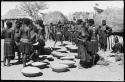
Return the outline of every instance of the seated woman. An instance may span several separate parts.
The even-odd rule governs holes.
[[[119,41],[117,36],[113,39],[115,39],[115,44],[112,48],[113,51],[111,52],[118,53],[123,53],[123,46]]]

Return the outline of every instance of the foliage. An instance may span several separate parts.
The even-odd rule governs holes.
[[[47,9],[47,4],[45,4],[45,1],[36,1],[34,2],[20,2],[19,6],[17,7],[21,10],[24,11],[35,20],[38,20],[40,18],[38,14],[40,9],[41,10]]]

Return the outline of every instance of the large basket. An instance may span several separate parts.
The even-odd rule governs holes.
[[[35,67],[42,68],[40,69],[46,68],[47,64],[48,63],[38,62],[33,62],[31,65]]]
[[[29,77],[34,77],[42,75],[42,73],[40,69],[36,67],[26,67],[22,69],[21,72],[24,76]]]
[[[63,64],[70,66],[68,67],[70,67],[74,66],[75,62],[70,60],[63,60],[58,63]]]
[[[51,64],[50,66],[53,71],[58,72],[63,72],[67,70],[68,66],[64,64],[59,64],[55,63],[57,64]]]

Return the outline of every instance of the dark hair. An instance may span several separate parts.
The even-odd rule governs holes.
[[[85,22],[88,23],[89,21],[88,17],[86,20],[85,18]]]
[[[36,20],[35,23],[41,25],[39,26],[43,27],[43,21],[41,20]]]
[[[106,25],[106,20],[102,20],[102,24],[105,25]]]
[[[12,22],[8,21],[7,20],[6,24],[8,28],[11,28],[12,26]]]
[[[21,20],[24,21],[22,22],[28,26],[33,22],[29,19],[25,18]]]
[[[15,28],[21,27],[22,23],[23,23],[22,20],[18,19],[20,20],[17,20],[15,24],[19,26],[17,27]]]
[[[106,22],[106,20],[102,20],[102,22]]]
[[[82,19],[78,19],[77,22],[78,25],[82,23],[83,22]]]
[[[86,23],[87,22],[83,22],[82,24],[84,28],[86,24]]]
[[[89,19],[89,23],[91,27],[95,22],[94,21],[94,20],[95,19]]]
[[[119,41],[118,37],[116,35],[115,37],[115,43],[118,43]]]

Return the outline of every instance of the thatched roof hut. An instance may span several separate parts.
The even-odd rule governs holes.
[[[10,10],[3,16],[1,16],[1,21],[2,25],[1,23],[1,28],[6,28],[6,21],[8,21],[8,20],[12,22],[13,25],[13,29],[15,26],[15,22],[19,19],[27,19],[31,20],[33,19],[29,16],[27,16],[29,15],[24,12],[17,9],[12,9]]]
[[[31,17],[29,16],[24,12],[17,9],[12,9],[8,11],[5,15],[1,17],[1,20],[12,19],[19,19],[26,18],[31,19]]]
[[[56,24],[60,21],[62,23],[66,22],[67,21],[69,20],[60,12],[56,11],[55,12],[51,12],[46,15],[45,14],[44,20],[44,24],[50,24],[51,23]]]

